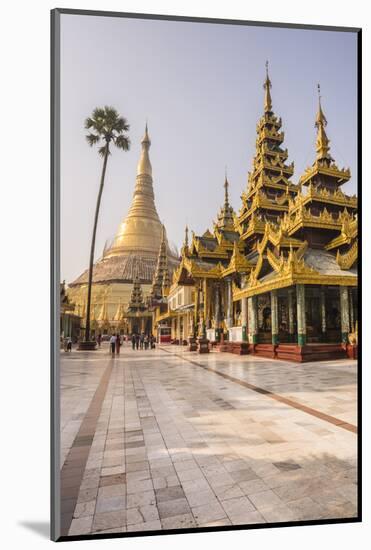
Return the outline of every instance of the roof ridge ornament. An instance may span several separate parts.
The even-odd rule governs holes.
[[[269,63],[267,59],[265,66],[266,66],[266,78],[263,87],[265,90],[265,94],[264,109],[265,113],[273,112],[272,111],[272,100],[270,92],[272,85],[269,75],[268,69]]]

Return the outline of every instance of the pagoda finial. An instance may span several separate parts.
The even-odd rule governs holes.
[[[144,135],[142,139],[142,143],[151,143],[150,140],[148,132],[148,121],[146,118],[145,131]]]
[[[315,126],[317,129],[316,150],[317,152],[317,160],[326,160],[331,162],[333,160],[329,153],[329,145],[330,141],[327,136],[325,130],[326,125],[327,127],[327,120],[323,112],[321,102],[321,93],[320,84],[317,85],[318,95],[318,111],[315,122]]]
[[[188,225],[186,225],[185,228],[185,237],[184,244],[187,248],[188,244],[188,234],[189,228],[188,230]]]
[[[225,179],[224,183],[225,195],[224,204],[221,208],[218,215],[217,220],[215,225],[220,229],[229,230],[233,228],[233,220],[234,212],[232,207],[229,203],[229,195],[228,191],[229,187],[229,183],[227,177],[227,172],[225,172]]]
[[[225,207],[228,207],[229,205],[229,197],[228,192],[229,184],[227,176],[227,167],[225,167],[225,180],[224,184],[225,192]]]
[[[142,147],[141,156],[137,166],[137,176],[145,175],[152,176],[152,168],[151,163],[149,157],[149,149],[151,145],[151,141],[148,132],[148,125],[146,121],[144,137],[143,135],[141,142]]]
[[[272,101],[271,97],[270,90],[272,86],[269,76],[268,69],[269,64],[267,59],[266,64],[266,78],[263,87],[265,90],[265,95],[264,110],[266,113],[272,111]]]

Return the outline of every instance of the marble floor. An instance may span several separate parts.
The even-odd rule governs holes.
[[[357,513],[356,361],[347,360],[297,364],[254,357],[213,352],[207,355],[188,352],[185,347],[167,346],[151,351],[132,351],[128,345],[123,346],[119,357],[111,358],[104,344],[99,351],[61,353],[61,526],[63,535],[121,532],[355,517]]]

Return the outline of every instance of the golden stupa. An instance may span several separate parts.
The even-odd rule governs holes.
[[[149,154],[151,143],[146,125],[145,132],[141,142],[141,154],[137,167],[136,182],[131,205],[127,215],[122,222],[111,245],[105,249],[102,256],[94,265],[92,299],[92,311],[101,311],[104,304],[105,314],[105,319],[98,317],[92,321],[94,326],[116,326],[119,322],[119,310],[125,309],[129,303],[134,279],[138,276],[145,298],[149,294],[156,267],[157,259],[163,235],[163,226],[157,213],[153,188],[152,169]],[[75,304],[77,309],[82,307],[86,301],[87,291],[88,269],[81,276],[69,284],[68,295]],[[167,242],[168,264],[171,273],[179,261],[175,250],[171,250]]]

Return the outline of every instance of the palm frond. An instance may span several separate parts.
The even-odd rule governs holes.
[[[98,154],[102,157],[104,157],[106,153],[106,149],[108,148],[108,155],[110,155],[111,154],[107,144],[103,146],[101,146],[98,150]]]
[[[100,142],[100,136],[92,133],[88,133],[90,134],[86,135],[86,139],[88,142],[90,146],[92,146]]]
[[[103,119],[105,116],[105,108],[95,108],[92,115],[92,118],[95,120]]]
[[[121,134],[121,135],[118,136],[114,138],[114,143],[116,146],[117,147],[125,151],[128,151],[130,148],[131,143],[129,138],[126,136]]]
[[[84,125],[85,129],[90,129],[94,124],[93,118],[89,117],[85,119],[85,121]]]
[[[116,121],[114,126],[113,129],[115,131],[118,133],[128,132],[130,128],[130,126],[127,121],[124,117],[119,117]]]

